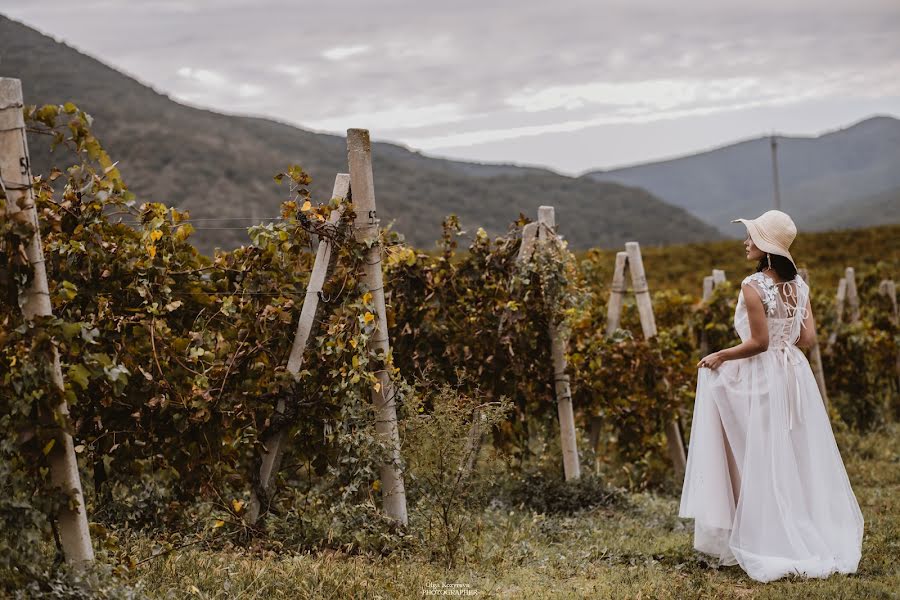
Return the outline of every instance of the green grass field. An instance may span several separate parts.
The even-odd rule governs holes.
[[[895,424],[884,430],[864,436],[840,432],[838,441],[866,522],[862,559],[857,574],[820,580],[786,579],[762,585],[748,578],[738,566],[715,569],[692,549],[692,522],[677,518],[678,497],[645,493],[628,495],[621,507],[590,510],[573,516],[546,515],[520,510],[491,510],[471,517],[483,523],[477,544],[466,549],[466,563],[450,571],[414,552],[381,557],[330,553],[292,555],[259,552],[186,549],[152,559],[138,566],[129,578],[151,598],[230,598],[253,599],[282,598],[418,598],[452,589],[462,597],[503,598],[752,598],[843,599],[900,597],[900,428]],[[149,554],[152,540],[141,538],[130,541],[133,555]]]

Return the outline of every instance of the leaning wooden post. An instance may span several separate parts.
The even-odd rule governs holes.
[[[625,269],[627,264],[628,254],[625,252],[617,252],[615,262],[613,278],[608,302],[606,335],[611,336],[619,326],[626,287],[625,278]]]
[[[567,363],[566,356],[566,347],[567,341],[562,334],[559,323],[551,322],[548,330],[551,341],[551,350],[554,378],[554,384],[560,428],[560,435],[563,458],[565,479],[571,480],[580,478],[580,463],[578,454],[569,376],[566,372]],[[554,208],[550,206],[540,206],[538,210],[539,239],[543,244],[556,243],[555,220]]]
[[[367,129],[348,129],[347,134],[348,158],[351,182],[351,197],[356,217],[354,227],[356,239],[369,245],[364,261],[363,272],[363,282],[372,294],[376,310],[376,326],[368,348],[387,362],[390,356],[390,351],[383,283],[381,247],[377,240],[379,231],[375,200],[370,137]],[[408,523],[405,488],[400,462],[400,442],[393,386],[387,369],[382,369],[377,372],[378,382],[371,391],[376,414],[376,432],[386,440],[390,447],[390,460],[381,467],[383,509],[388,516],[404,524]]]
[[[850,323],[853,324],[859,322],[860,318],[860,304],[857,289],[854,268],[852,267],[847,267],[845,272],[847,299],[850,311]]]
[[[294,375],[299,372],[303,362],[303,356],[313,329],[320,295],[331,263],[332,243],[328,238],[323,238],[319,244],[303,302],[295,336],[287,365],[287,371]],[[263,439],[263,454],[260,467],[258,486],[252,486],[246,519],[251,525],[257,522],[264,503],[268,504],[272,477],[278,471],[285,447],[287,430],[282,427]],[[348,174],[337,174],[331,198],[342,200],[349,195],[350,178]],[[331,211],[329,222],[333,225],[338,224],[343,210],[339,208]],[[276,406],[276,413],[284,414],[286,408],[284,399],[279,399]]]
[[[30,223],[35,231],[24,252],[33,271],[33,278],[28,287],[20,292],[19,298],[24,317],[30,321],[35,317],[52,316],[52,311],[46,269],[41,242],[40,229],[34,198],[23,112],[23,100],[21,80],[0,77],[0,180],[6,199],[7,219]],[[48,455],[51,483],[70,495],[72,502],[61,505],[57,516],[59,539],[65,559],[71,563],[83,563],[93,561],[94,557],[89,531],[82,489],[72,436],[62,428],[55,438]],[[49,367],[51,384],[62,392],[64,385],[58,352],[54,346]],[[63,399],[55,409],[64,422],[68,422],[69,410]]]
[[[829,402],[825,380],[820,348],[817,335],[810,350],[810,363],[824,404],[827,409]],[[810,280],[807,269],[799,269],[798,273],[808,285]]]
[[[628,267],[631,273],[633,287],[638,307],[643,333],[646,340],[655,336],[657,332],[651,299],[638,242],[626,242],[626,249],[628,260]],[[677,414],[666,425],[667,442],[670,456],[677,471],[682,474],[686,471],[686,455]]]

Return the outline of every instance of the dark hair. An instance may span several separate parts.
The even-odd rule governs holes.
[[[773,269],[783,281],[793,281],[797,274],[797,270],[794,264],[785,256],[772,253],[768,253],[768,256],[771,257],[771,265]],[[769,265],[769,259],[764,255],[760,260],[757,266],[757,272],[764,271]]]

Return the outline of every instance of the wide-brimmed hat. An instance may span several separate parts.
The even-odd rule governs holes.
[[[764,252],[785,256],[796,266],[795,262],[788,249],[795,238],[797,233],[797,228],[790,216],[780,210],[770,210],[755,219],[736,219],[731,222],[743,222],[752,240],[757,247]]]

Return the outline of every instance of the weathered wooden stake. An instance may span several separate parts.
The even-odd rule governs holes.
[[[828,349],[830,350],[836,342],[838,329],[843,321],[844,306],[847,294],[848,284],[846,278],[840,278],[838,286],[835,301],[835,315],[834,328],[828,339]]]
[[[625,272],[628,256],[627,252],[617,252],[615,262],[614,272],[613,276],[608,303],[606,336],[611,336],[618,327],[620,322],[624,296],[626,291]]]
[[[847,267],[845,272],[847,299],[850,311],[850,323],[853,324],[859,322],[860,318],[860,304],[856,285],[855,272],[853,267]]]
[[[296,376],[302,366],[304,353],[315,323],[319,298],[331,263],[332,243],[328,238],[323,238],[318,245],[313,267],[303,302],[295,336],[286,370]],[[264,449],[259,474],[259,486],[264,493],[264,498],[260,498],[255,485],[251,490],[251,497],[246,518],[249,523],[254,524],[258,519],[262,509],[262,501],[268,502],[273,475],[278,471],[285,447],[287,431],[283,428],[278,430],[263,440]],[[350,176],[346,174],[337,174],[331,198],[344,199],[349,195]],[[334,225],[340,220],[342,209],[332,210],[328,221]],[[275,411],[283,415],[286,408],[284,399],[279,399]]]
[[[534,251],[535,244],[537,239],[538,225],[537,221],[526,224],[523,228],[522,237],[522,242],[517,257],[517,262],[522,262],[526,261],[530,258]]]
[[[31,223],[35,232],[25,251],[29,263],[33,269],[34,276],[28,288],[20,291],[20,302],[24,317],[29,321],[35,317],[52,315],[52,310],[37,213],[35,207],[23,111],[23,100],[21,80],[0,77],[0,178],[6,198],[7,219]],[[94,561],[83,495],[72,436],[67,431],[59,431],[48,455],[52,485],[62,489],[71,496],[73,503],[62,506],[56,516],[60,543],[67,562],[76,564]],[[50,366],[51,384],[60,390],[65,389],[58,352],[54,347]],[[64,399],[55,409],[68,422],[68,407]]]
[[[617,253],[613,284],[609,302],[607,330],[608,334],[618,326],[621,310],[621,294],[624,294],[624,270],[626,266],[631,273],[633,290],[635,294],[644,338],[649,339],[658,334],[640,249],[639,242],[626,242],[626,253]],[[686,466],[686,455],[677,412],[666,426],[667,443],[670,457],[678,473],[684,474]]]
[[[578,454],[569,376],[566,372],[567,363],[566,356],[566,347],[567,341],[562,334],[558,323],[550,323],[549,330],[554,377],[554,384],[557,403],[564,468],[565,480],[579,479],[580,475],[580,463]],[[543,244],[556,243],[552,238],[556,237],[554,208],[550,206],[540,206],[538,210],[539,239]]]
[[[356,216],[354,227],[356,240],[371,244],[366,254],[362,280],[372,294],[376,310],[376,325],[375,332],[369,342],[369,349],[388,361],[390,354],[389,341],[383,285],[381,247],[377,240],[379,230],[375,200],[370,137],[367,129],[348,129],[347,134],[348,160],[351,180],[351,197]],[[382,498],[384,511],[389,517],[406,524],[408,520],[405,488],[400,462],[400,442],[393,386],[388,371],[382,368],[377,374],[379,382],[372,388],[372,397],[376,413],[376,431],[388,441],[391,454],[389,461],[381,467]]]
[[[633,289],[635,295],[644,336],[647,340],[654,337],[657,333],[652,304],[641,255],[639,242],[626,242],[626,252],[628,256],[628,267],[631,274]]]
[[[891,303],[892,311],[889,317],[894,324],[900,323],[900,309],[898,309],[898,305],[896,285],[893,280],[881,280],[879,287],[879,293],[882,295],[887,296]]]
[[[818,336],[814,341],[813,345],[810,349],[810,363],[824,404],[827,409],[829,402],[825,380],[820,347],[818,341]],[[810,281],[807,269],[799,269],[798,272],[808,285]]]
[[[879,287],[879,293],[888,297],[892,306],[889,318],[894,325],[900,324],[900,311],[898,308],[896,285],[893,280],[881,280]],[[899,390],[900,388],[900,354],[898,354],[895,364],[895,368],[897,375],[897,384]]]
[[[715,288],[726,281],[724,271],[719,269],[713,269],[712,275],[704,277],[703,282],[703,286],[702,299],[703,303],[707,303],[710,299]],[[699,352],[701,357],[705,357],[708,353],[708,339],[707,332],[704,328],[700,333],[700,337]]]

